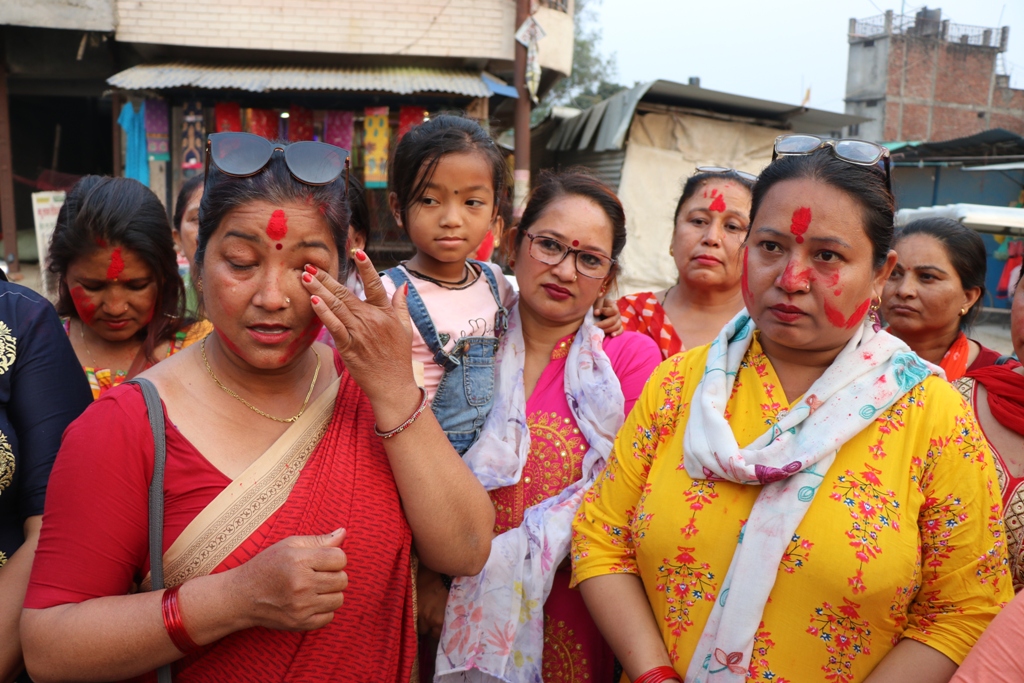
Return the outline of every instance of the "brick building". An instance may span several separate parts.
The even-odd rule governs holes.
[[[1010,89],[1002,57],[1008,46],[1009,27],[987,28],[954,24],[941,16],[941,9],[924,8],[912,16],[895,15],[890,11],[881,16],[862,20],[850,19],[846,113],[873,118],[872,122],[853,127],[848,131],[851,136],[877,141],[933,141],[964,137],[997,127],[1024,135],[1024,90]]]
[[[364,112],[384,113],[394,143],[403,115],[462,109],[477,117],[510,125],[516,92],[508,84],[513,72],[516,0],[0,0],[0,129],[8,109],[15,178],[13,201],[4,201],[3,142],[0,138],[0,209],[0,221],[31,231],[30,192],[89,173],[124,174],[127,139],[117,120],[126,102],[139,112],[143,101],[167,109],[169,150],[149,159],[149,186],[170,206],[183,179],[202,169],[182,146],[187,121],[205,134],[226,128],[215,112],[231,109],[230,129],[249,130],[258,113],[265,135],[293,138],[297,112],[302,113],[305,131],[316,139],[325,139],[329,114],[349,114],[355,177],[364,173],[362,143]],[[532,0],[533,15],[547,35],[537,43],[541,95],[572,70],[574,0]],[[380,210],[378,246],[394,239],[381,189],[374,189],[369,203]],[[12,203],[17,210],[15,221],[3,220]]]

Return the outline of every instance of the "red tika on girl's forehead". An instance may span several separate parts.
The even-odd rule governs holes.
[[[116,280],[124,270],[125,266],[122,256],[121,247],[115,247],[112,253],[109,266],[106,275],[106,280]]]
[[[266,229],[266,233],[271,240],[278,241],[284,239],[288,232],[287,217],[283,210],[279,209],[273,212],[268,222]]]

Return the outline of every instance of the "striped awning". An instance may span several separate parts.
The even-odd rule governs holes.
[[[515,90],[487,72],[455,69],[408,67],[291,67],[201,65],[185,63],[139,65],[113,75],[106,81],[112,86],[126,90],[156,90],[182,88],[231,89],[261,93],[279,91],[338,91],[385,92],[406,95],[418,93],[444,93],[479,98],[499,94],[507,96]]]

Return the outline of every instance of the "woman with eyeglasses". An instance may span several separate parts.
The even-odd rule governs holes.
[[[942,367],[948,381],[955,381],[971,371],[992,365],[1000,360],[1001,354],[967,337],[967,333],[983,308],[987,258],[985,246],[979,234],[954,220],[942,218],[929,218],[912,222],[897,231],[893,247],[899,258],[884,288],[881,311],[889,332],[904,341],[922,358]]]
[[[204,322],[197,323],[187,315],[184,285],[178,273],[172,232],[164,208],[153,192],[133,179],[86,176],[70,190],[58,216],[49,251],[49,269],[58,280],[57,312],[65,319],[65,329],[96,398],[205,336],[212,329]]]
[[[402,292],[389,301],[367,255],[361,250],[354,255],[367,292],[365,303],[341,285],[349,220],[342,170],[347,151],[321,143],[272,143],[248,133],[211,135],[196,255],[197,286],[214,333],[147,371],[140,379],[158,393],[166,456],[161,487],[150,493],[157,449],[142,387],[127,383],[107,393],[67,430],[51,479],[43,529],[21,623],[28,672],[41,680],[117,680],[138,677],[170,663],[176,681],[383,681],[409,683],[415,653],[412,541],[423,564],[452,575],[477,573],[486,559],[494,516],[486,493],[449,444],[414,382],[410,352],[411,329]],[[330,330],[337,350],[314,341],[323,326]],[[161,528],[163,544],[153,553],[149,544]]]
[[[618,304],[625,329],[646,334],[657,342],[664,358],[686,349],[709,343],[723,326],[743,308],[740,283],[743,266],[741,259],[742,247],[749,224],[751,189],[756,177],[748,173],[720,167],[698,167],[695,174],[687,179],[675,210],[675,228],[669,250],[679,271],[678,283],[665,290],[632,294],[619,299]]]
[[[659,367],[621,429],[607,468],[585,499],[574,524],[572,552],[575,580],[592,615],[633,683],[672,681],[737,682],[746,680],[946,682],[1003,603],[1012,596],[995,466],[985,439],[957,392],[898,339],[877,329],[868,315],[897,259],[891,247],[894,205],[883,148],[859,141],[826,141],[810,136],[780,136],[773,160],[754,186],[743,289],[746,309],[729,322],[711,345],[674,356]]]
[[[570,170],[561,174],[540,176],[517,229],[508,236],[509,260],[521,290],[499,350],[494,405],[479,439],[463,457],[490,493],[496,512],[495,537],[485,569],[479,575],[455,579],[448,598],[434,681],[458,681],[483,674],[511,682],[576,683],[583,680],[612,683],[615,660],[575,590],[571,590],[568,554],[571,521],[582,499],[603,468],[615,434],[661,357],[655,343],[644,335],[628,332],[609,338],[595,325],[592,307],[614,281],[617,258],[626,242],[625,215],[613,191],[590,175]]]

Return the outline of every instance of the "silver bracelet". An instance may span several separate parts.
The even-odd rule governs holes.
[[[422,397],[421,403],[410,418],[393,430],[386,432],[381,432],[375,423],[374,426],[374,431],[377,436],[383,439],[388,439],[393,437],[402,432],[413,424],[428,406],[427,393],[424,388],[419,387]]]

